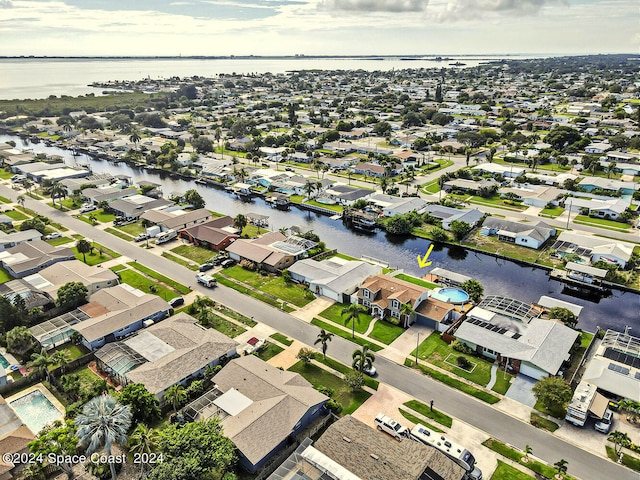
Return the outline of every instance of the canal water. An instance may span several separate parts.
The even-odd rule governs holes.
[[[15,140],[19,147],[30,147],[33,151],[62,156],[68,165],[90,164],[94,173],[124,174],[132,177],[135,182],[145,180],[161,184],[164,195],[168,197],[173,193],[182,193],[191,188],[196,188],[204,198],[209,209],[232,216],[251,212],[269,216],[269,228],[276,230],[282,227],[297,225],[313,230],[328,247],[355,257],[365,255],[383,260],[392,267],[402,269],[411,275],[422,276],[435,267],[449,269],[476,279],[484,285],[485,294],[501,294],[527,302],[537,301],[542,294],[585,306],[580,317],[579,327],[592,332],[597,326],[622,330],[629,324],[635,334],[640,334],[640,295],[616,290],[607,298],[579,298],[563,293],[563,284],[550,279],[546,270],[524,266],[508,260],[470,251],[460,247],[435,247],[429,257],[432,265],[422,270],[418,267],[416,255],[424,255],[430,244],[428,240],[410,237],[390,235],[378,230],[372,235],[349,230],[340,222],[326,216],[293,208],[287,212],[273,209],[258,197],[252,202],[243,202],[225,191],[141,169],[135,169],[123,163],[115,164],[85,156],[73,157],[69,151],[55,147],[49,147],[42,143],[34,144],[6,135],[0,135],[0,142]]]

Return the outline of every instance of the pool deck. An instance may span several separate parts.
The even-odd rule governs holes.
[[[38,383],[23,390],[16,394],[9,397],[5,398],[6,403],[11,407],[11,402],[19,399],[35,391],[40,391],[60,413],[60,417],[59,420],[63,420],[66,412],[66,409],[57,399],[42,383]],[[39,432],[34,432],[32,433],[36,434]],[[21,417],[18,415],[19,419]]]
[[[11,354],[7,352],[5,348],[0,348],[0,355],[1,355],[9,362],[9,366],[8,365],[5,369],[8,374],[11,370],[8,368],[12,365],[19,365],[19,363],[15,357]]]

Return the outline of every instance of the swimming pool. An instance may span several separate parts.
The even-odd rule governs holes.
[[[56,420],[61,420],[64,416],[51,402],[44,394],[41,390],[34,390],[29,393],[9,403],[22,421],[35,435],[46,425]]]
[[[10,364],[10,363],[0,352],[0,366],[4,367],[2,368],[7,368]]]
[[[469,295],[463,290],[456,288],[447,287],[449,288],[444,288],[440,289],[437,293],[442,296],[448,298],[448,302],[454,304],[463,304],[469,301]]]

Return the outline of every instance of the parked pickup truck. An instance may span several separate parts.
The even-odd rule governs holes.
[[[214,287],[217,285],[217,280],[212,276],[201,272],[196,275],[196,278],[199,283],[201,283],[209,288]]]

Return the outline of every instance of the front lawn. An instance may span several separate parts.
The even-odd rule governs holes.
[[[104,229],[104,231],[113,235],[126,241],[133,241],[133,237],[117,229],[109,227],[108,227]]]
[[[284,350],[283,348],[270,342],[266,342],[266,346],[260,350],[256,355],[264,361],[267,361]]]
[[[287,284],[281,275],[269,274],[264,275],[257,272],[252,272],[240,266],[236,265],[221,272],[223,274],[274,297],[302,308],[316,297],[307,289],[298,284],[291,282]]]
[[[561,207],[554,207],[550,208],[546,208],[542,210],[539,214],[541,216],[553,218],[555,218],[562,214],[565,210]]]
[[[530,423],[534,426],[538,428],[546,430],[550,432],[553,432],[559,428],[559,425],[554,422],[547,419],[538,414],[532,412],[530,416]]]
[[[140,222],[136,222],[125,225],[114,227],[133,237],[137,236],[137,235],[145,232],[147,229],[143,228]]]
[[[579,224],[592,225],[601,228],[605,228],[607,229],[612,228],[618,230],[622,230],[626,231],[630,228],[630,224],[599,218],[591,217],[584,215],[579,215],[574,218],[573,222]]]
[[[410,283],[430,289],[434,289],[440,286],[430,282],[405,274],[399,274],[394,277],[406,281]]]
[[[189,261],[165,251],[166,252],[162,252],[162,256],[170,260],[194,271],[198,269],[198,265],[193,262]]]
[[[154,293],[166,300],[177,296],[175,291],[157,283],[154,279],[150,279],[130,269],[119,271],[118,274],[122,282],[140,290],[145,293]],[[155,289],[155,292],[151,291]]]
[[[343,364],[329,357],[325,358],[322,355],[318,354],[315,360],[318,362],[323,364],[344,375],[353,372],[353,368],[349,366]],[[365,375],[363,376],[365,385],[377,391],[380,382],[368,376]]]
[[[189,294],[191,290],[190,287],[183,285],[139,263],[134,261],[135,262],[128,262],[128,265],[137,270],[167,285],[183,295]]]
[[[103,254],[100,254],[99,250],[96,248],[91,252],[87,253],[85,257],[83,257],[83,254],[78,252],[77,246],[71,247],[74,252],[77,259],[91,266],[99,264],[117,257],[112,257],[108,255],[103,250]]]
[[[626,453],[623,453],[622,458],[622,464],[631,469],[640,472],[640,459]],[[617,462],[618,458],[613,447],[607,445],[606,448],[607,455],[610,460]]]
[[[352,392],[344,380],[329,372],[313,364],[309,364],[299,361],[287,370],[300,374],[316,388],[321,387],[329,388],[333,390],[332,398],[343,407],[341,414],[345,415],[353,413],[358,408],[372,395],[364,390]]]
[[[350,341],[361,346],[368,345],[373,352],[382,350],[382,348],[376,344],[367,341],[367,339],[357,335],[352,339],[351,333],[343,330],[335,326],[331,323],[325,322],[316,318],[314,318],[311,322],[312,325],[318,326],[318,327]]]
[[[229,337],[234,338],[242,333],[246,332],[246,329],[233,323],[226,319],[212,312],[210,316],[210,322],[206,323],[202,325],[208,328],[212,328]]]
[[[171,252],[186,258],[200,264],[204,263],[212,258],[216,256],[217,252],[211,250],[206,248],[192,245],[181,245],[172,249],[171,248]]]
[[[0,284],[3,283],[10,281],[12,278],[9,274],[4,268],[0,266]]]
[[[498,461],[498,466],[489,480],[533,480],[536,478],[529,475],[499,460]]]
[[[269,336],[283,345],[290,346],[293,342],[293,340],[291,340],[286,336],[280,333],[277,332]]]
[[[17,210],[10,210],[3,213],[16,221],[20,221],[25,220],[30,217]]]
[[[451,429],[452,423],[452,418],[436,409],[431,410],[430,406],[416,400],[412,400],[402,404],[405,406],[417,412],[426,417],[431,419],[444,426]]]
[[[401,334],[405,332],[405,329],[399,326],[390,323],[384,320],[377,320],[369,336],[369,337],[388,345],[398,338]]]
[[[343,326],[345,326],[345,317],[341,313],[343,309],[348,307],[348,304],[335,303],[320,313],[321,317]],[[372,319],[372,316],[367,313],[360,314],[360,321],[355,321],[355,332],[362,334],[367,330]],[[352,328],[350,323],[348,329]]]
[[[401,408],[399,408],[399,411],[404,418],[415,424],[420,424],[425,426],[431,430],[439,433],[443,433],[445,431],[438,427],[423,420],[414,415],[408,411]]]
[[[53,246],[57,246],[65,244],[73,241],[73,239],[66,237],[62,236],[62,237],[46,240],[46,242]]]

